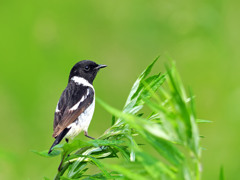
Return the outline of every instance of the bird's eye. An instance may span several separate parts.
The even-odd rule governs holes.
[[[85,70],[88,71],[90,70],[90,67],[89,66],[85,66]]]

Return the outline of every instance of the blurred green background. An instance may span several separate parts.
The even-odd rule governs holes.
[[[201,124],[200,131],[205,137],[202,141],[202,145],[205,149],[202,154],[203,170],[203,179],[218,179],[220,167],[224,167],[226,179],[240,179],[239,169],[240,165],[239,153],[240,149],[239,131],[240,125],[239,116],[240,88],[239,77],[240,53],[239,49],[240,41],[239,1],[215,0],[199,0],[195,1],[185,0],[180,1],[140,0],[108,0],[102,1],[90,0],[86,1],[76,0],[31,1],[27,0],[21,1],[0,1],[0,114],[1,118],[0,171],[0,179],[41,179],[45,176],[53,178],[60,158],[48,159],[33,154],[30,150],[43,150],[48,149],[53,141],[52,134],[53,115],[58,100],[67,83],[68,74],[72,66],[80,60],[90,59],[102,64],[107,64],[108,68],[101,71],[94,83],[97,96],[113,106],[121,109],[133,83],[141,71],[158,55],[162,55],[155,68],[155,72],[164,70],[164,63],[168,61],[165,54],[169,55],[177,62],[177,66],[186,87],[190,86],[196,95],[198,118],[213,120],[211,124]],[[102,134],[111,124],[111,117],[98,103],[89,131],[89,135],[96,137]],[[78,136],[86,140],[82,134]]]

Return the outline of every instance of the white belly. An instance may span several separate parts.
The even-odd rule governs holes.
[[[69,125],[68,128],[71,128],[67,134],[66,134],[65,138],[71,138],[71,139],[78,135],[81,131],[83,131],[87,132],[89,126],[94,112],[95,106],[95,99],[94,97],[93,102],[84,112],[84,113],[81,114],[76,121]]]

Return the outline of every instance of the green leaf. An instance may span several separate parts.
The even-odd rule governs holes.
[[[139,99],[142,100],[142,98],[148,98],[153,97],[157,99],[158,99],[157,95],[155,93],[164,82],[165,80],[165,75],[157,74],[159,75],[155,75],[148,78],[144,81],[142,83],[143,87],[144,85],[143,91],[140,96]]]
[[[92,161],[102,172],[106,177],[110,177],[110,175],[103,165],[104,164],[100,163],[100,161],[95,158],[91,156],[88,156]]]
[[[85,170],[83,169],[87,166],[87,162],[79,161],[75,161],[74,163],[69,166],[69,170],[67,176],[68,178],[72,178],[77,177],[83,173],[81,172]]]
[[[112,125],[111,123],[112,127],[114,125],[116,121],[116,117],[114,116],[112,116]]]
[[[136,156],[138,161],[141,162],[142,165],[151,176],[154,179],[161,179],[165,176],[170,177],[168,178],[174,179],[175,177],[175,173],[166,165],[157,159],[152,156],[148,153],[141,151],[137,150],[136,152]]]
[[[157,118],[161,119],[158,121],[156,121],[160,123],[150,124],[146,128],[150,133],[161,138],[174,142],[180,142],[180,138],[181,139],[178,135],[183,135],[178,132],[178,123],[177,125],[178,120],[177,120],[176,116],[172,116],[172,113],[168,111],[171,108],[167,107],[165,109],[165,107],[157,103],[144,98],[145,103],[146,103],[151,110],[156,113],[155,116],[157,115]]]
[[[35,150],[31,150],[31,152],[33,152],[38,155],[49,158],[57,156],[60,154],[61,154],[62,151],[60,150],[54,150],[49,154],[48,155],[48,150],[45,150],[40,152]]]
[[[181,87],[182,85],[180,81],[176,72],[175,68],[174,66],[171,70],[166,64],[167,73],[169,80],[168,78],[168,83],[172,94],[176,112],[177,113],[181,116],[184,121],[183,121],[186,125],[185,124],[186,130],[186,134],[190,139],[192,136],[192,130],[190,117],[185,103],[186,98],[184,99],[185,94],[182,87]]]
[[[124,143],[124,141],[122,140],[104,140],[97,139],[89,141],[88,140],[88,144],[91,145],[96,146],[94,147],[107,146],[118,145]]]
[[[99,180],[99,179],[103,180],[112,179],[110,180],[117,179],[121,179],[122,177],[122,175],[120,175],[115,172],[110,172],[111,175],[112,176],[107,178],[103,173],[98,173],[93,175],[87,176],[89,177],[84,178],[84,180]],[[115,175],[112,175],[113,174]]]
[[[123,175],[124,176],[126,176],[122,178],[124,179],[139,180],[146,180],[146,179],[137,173],[135,173],[129,170],[128,168],[124,168],[124,167],[119,165],[113,164],[109,165],[111,164],[104,163],[104,166],[107,167],[107,168],[117,172]]]
[[[129,95],[125,104],[124,108],[125,110],[125,107],[129,105],[132,100],[133,99],[138,97],[139,96],[139,92],[140,92],[142,88],[141,87],[139,88],[141,81],[150,73],[153,66],[155,64],[159,57],[158,57],[143,71],[135,82],[134,85],[133,85]]]
[[[61,175],[60,180],[75,180],[73,178],[69,178],[64,176],[62,176]]]
[[[220,169],[219,180],[224,180],[225,179],[224,176],[224,169],[222,165]]]
[[[123,156],[125,159],[129,161],[130,160],[129,155],[130,157],[130,154],[126,147],[124,148],[114,145],[113,147],[119,151]]]
[[[67,143],[63,144],[62,149],[63,147],[64,152],[67,152],[68,154],[77,149],[89,146],[91,145],[87,142],[81,141],[83,140],[76,139],[71,143]],[[58,148],[57,146],[54,147]]]
[[[125,141],[115,140],[101,140],[97,139],[88,141],[87,142],[77,139],[73,140],[72,142],[58,145],[56,145],[53,149],[61,148],[65,151],[64,152],[70,153],[75,150],[86,147],[93,147],[91,146],[97,147],[104,146],[115,145],[123,143]]]
[[[159,153],[161,155],[167,160],[173,164],[173,165],[178,166],[180,165],[183,160],[184,157],[182,153],[176,148],[172,142],[165,140],[161,138],[155,137],[147,133],[143,134],[143,135],[145,138]]]

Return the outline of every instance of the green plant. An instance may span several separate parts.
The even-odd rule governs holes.
[[[79,140],[75,140],[71,143],[60,144],[55,147],[53,153],[47,155],[47,150],[42,152],[35,152],[38,154],[47,157],[53,157],[61,154],[61,161],[55,179],[77,179],[81,178],[90,179],[134,179],[138,180],[143,179],[201,179],[201,162],[200,164],[201,148],[199,142],[199,135],[197,123],[203,121],[197,120],[195,110],[194,97],[190,91],[188,96],[173,63],[170,69],[166,64],[166,74],[149,75],[157,59],[143,71],[134,84],[127,99],[126,103],[122,111],[116,109],[110,106],[97,97],[97,102],[103,106],[108,112],[112,114],[112,126],[101,136],[97,139],[86,142]],[[95,164],[99,171],[95,174],[87,175],[89,163]],[[108,158],[118,158],[121,154],[125,161],[117,161],[111,164],[101,160]],[[146,145],[139,144],[135,137],[137,134]],[[155,153],[148,152],[144,149],[149,147],[153,148]]]

